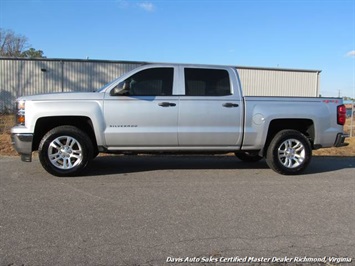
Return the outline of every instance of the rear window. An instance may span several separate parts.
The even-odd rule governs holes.
[[[216,69],[211,69],[189,68],[185,68],[185,96],[224,96],[231,95],[230,81],[228,71],[224,70]]]

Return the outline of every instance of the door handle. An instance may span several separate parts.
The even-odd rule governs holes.
[[[225,103],[224,102],[223,107],[231,108],[233,107],[237,107],[240,105],[233,103]]]
[[[164,107],[172,107],[177,105],[174,103],[166,102],[162,102],[158,104],[159,106]]]

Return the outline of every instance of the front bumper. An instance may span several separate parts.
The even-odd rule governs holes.
[[[32,150],[33,134],[23,133],[13,133],[11,134],[12,144],[16,151],[20,154],[21,158],[22,161],[27,162],[31,162],[32,160]]]
[[[345,138],[349,137],[349,135],[347,134],[342,133],[338,133],[334,144],[335,147],[341,147],[349,145],[349,143],[345,143]]]

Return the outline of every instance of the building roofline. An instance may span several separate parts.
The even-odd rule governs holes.
[[[148,62],[138,61],[117,60],[111,60],[91,59],[81,59],[61,58],[24,58],[18,57],[20,58],[8,57],[0,57],[0,60],[4,60],[23,61],[46,61],[65,62],[88,62],[117,63],[122,63],[141,64],[148,64]]]
[[[246,66],[236,66],[237,69],[245,69],[262,70],[268,70],[281,71],[298,72],[307,72],[316,73],[320,73],[323,71],[321,70],[307,69],[289,68],[284,68],[266,67],[258,67],[250,66],[252,67]]]
[[[92,59],[82,59],[60,58],[28,58],[0,57],[0,60],[24,61],[41,61],[64,62],[80,62],[103,63],[115,63],[138,64],[170,64],[193,65],[205,65],[203,64],[196,64],[188,63],[190,64],[180,63],[167,63],[153,62],[139,61],[117,60]],[[317,73],[319,74],[322,70],[301,69],[293,68],[284,68],[266,67],[244,66],[240,66],[234,65],[233,67],[240,69],[266,70],[280,71],[297,72],[306,72]],[[221,66],[220,64],[215,66]]]

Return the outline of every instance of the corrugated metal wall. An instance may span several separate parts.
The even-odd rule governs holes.
[[[120,62],[102,61],[46,59],[8,59],[0,58],[0,112],[12,111],[14,107],[14,102],[17,97],[22,96],[54,92],[87,91],[92,91],[98,89],[107,83],[127,72],[143,64],[142,62]]]
[[[99,62],[64,62],[64,70],[63,91],[92,91],[100,88],[104,85],[116,78],[133,69],[143,64],[141,63],[121,63]]]
[[[134,62],[91,60],[47,59],[16,59],[0,58],[0,112],[12,111],[15,99],[20,96],[54,92],[83,91],[92,91],[101,87],[105,84],[127,72],[145,63],[142,62]],[[297,96],[314,97],[318,96],[319,80],[319,71],[255,68],[241,67],[237,67],[245,96]]]
[[[288,96],[311,97],[317,97],[319,94],[319,75],[320,71],[296,70],[282,69],[272,69],[250,68],[245,68],[237,67],[245,96]]]

